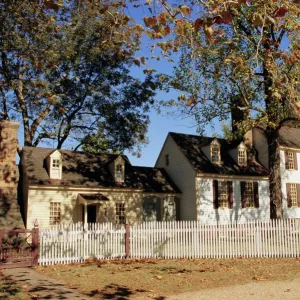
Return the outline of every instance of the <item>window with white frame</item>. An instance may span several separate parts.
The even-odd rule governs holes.
[[[218,184],[218,206],[221,208],[227,208],[228,206],[228,196],[227,181],[219,181]]]
[[[115,180],[118,182],[124,182],[124,165],[120,163],[117,163],[115,169]]]
[[[55,225],[60,223],[61,219],[61,203],[59,202],[51,202],[50,205],[50,225]]]
[[[297,185],[295,184],[291,184],[290,187],[290,195],[291,205],[292,207],[296,207],[298,206],[297,195]]]
[[[125,203],[116,203],[116,223],[119,224],[125,224],[126,219],[125,216]]]
[[[255,207],[254,198],[254,191],[253,182],[245,182],[244,200],[246,204],[246,207],[252,208]]]
[[[60,166],[60,160],[58,159],[53,159],[52,162],[52,168],[59,168]]]
[[[239,149],[238,152],[238,164],[241,166],[246,166],[247,164],[247,153],[246,149]]]
[[[211,147],[211,159],[212,163],[220,163],[221,160],[220,155],[220,145],[218,143],[214,142],[212,142]]]
[[[61,160],[59,159],[52,159],[51,168],[51,179],[61,179]]]
[[[295,169],[294,158],[294,152],[287,152],[287,165],[288,169],[294,170]]]

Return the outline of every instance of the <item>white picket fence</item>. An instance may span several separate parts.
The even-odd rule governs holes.
[[[214,258],[255,257],[259,258],[268,257],[300,257],[300,220],[282,220],[258,221],[241,224],[205,225],[195,221],[161,222],[150,222],[130,227],[129,242],[129,258],[164,258],[168,259],[183,258]],[[40,249],[39,263],[43,265],[62,263],[82,262],[88,258],[107,259],[124,258],[126,252],[125,247],[126,231],[124,227],[117,227],[109,222],[104,224],[89,224],[85,227],[79,224],[67,225],[40,231]]]
[[[86,224],[84,227],[81,222],[77,224],[65,224],[60,226],[56,226],[50,229],[46,229],[40,230],[39,257],[39,265],[46,265],[60,263],[65,264],[79,262],[84,262],[86,259],[91,258],[103,259],[125,257],[125,248],[124,246],[125,230],[124,226],[118,228],[111,223],[95,224]]]

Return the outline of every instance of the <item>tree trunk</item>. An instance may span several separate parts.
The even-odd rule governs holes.
[[[267,128],[266,132],[267,136],[268,143],[269,161],[269,168],[270,172],[269,179],[270,203],[270,217],[273,219],[278,218],[282,218],[282,199],[281,184],[280,161],[280,156],[279,133],[279,129]]]

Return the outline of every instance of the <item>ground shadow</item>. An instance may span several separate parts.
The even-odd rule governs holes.
[[[93,290],[87,294],[87,296],[92,297],[99,297],[102,299],[126,300],[130,299],[130,296],[132,296],[138,293],[144,293],[149,291],[142,289],[134,289],[136,290],[131,289],[126,286],[115,284],[109,284],[111,285],[106,285],[103,289],[99,290],[100,289]],[[166,298],[163,297],[159,297],[155,298],[152,299],[162,300]]]
[[[1,276],[0,291],[0,298],[1,300],[8,299],[8,297],[14,297],[18,294],[22,292],[22,290],[16,285],[15,281],[12,280],[10,276]]]

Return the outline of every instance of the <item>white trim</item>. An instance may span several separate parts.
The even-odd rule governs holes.
[[[141,189],[127,189],[109,188],[89,187],[90,186],[85,187],[71,186],[52,186],[34,185],[29,185],[29,189],[46,190],[65,190],[80,191],[84,191],[91,192],[91,190],[95,191],[112,192],[128,192],[132,193],[133,192],[137,192],[141,193],[144,191]]]
[[[228,175],[222,174],[204,173],[198,173],[196,176],[201,178],[206,177],[204,178],[209,178],[213,179],[216,178],[231,179],[235,179],[240,180],[238,179],[245,180],[249,180],[264,181],[269,180],[269,177],[265,176],[257,176],[243,175],[245,176],[237,175]]]

